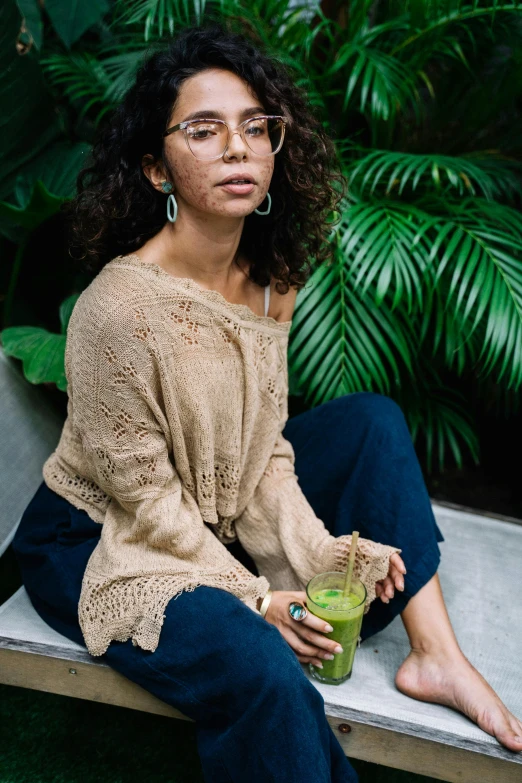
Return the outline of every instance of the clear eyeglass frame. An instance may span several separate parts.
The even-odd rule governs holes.
[[[198,118],[181,122],[163,132],[162,137],[163,138],[177,131],[182,130],[189,151],[197,158],[201,160],[216,160],[222,157],[228,149],[233,133],[239,132],[243,141],[246,145],[253,153],[262,157],[273,155],[280,151],[284,141],[286,126],[288,119],[281,115],[257,115],[257,116],[246,119],[235,128],[232,132],[229,124],[225,120],[210,118]],[[190,146],[186,130],[192,123],[203,122],[208,122],[219,123],[226,126],[228,134],[226,144],[222,152],[216,156],[201,158],[196,155]],[[245,127],[251,122],[261,119],[276,119],[282,121],[281,138],[278,148],[269,153],[262,155],[253,150],[245,136]]]

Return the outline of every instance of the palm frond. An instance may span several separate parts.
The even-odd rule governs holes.
[[[448,285],[444,278],[436,285],[427,282],[425,305],[419,315],[419,354],[424,354],[427,358],[431,354],[438,365],[450,370],[455,370],[458,376],[462,376],[470,368],[478,366],[479,359],[485,335],[485,330],[483,322],[479,322],[476,329],[472,331],[447,304],[448,298]],[[430,275],[434,281],[434,270],[430,269]]]
[[[144,41],[148,41],[153,37],[161,38],[167,34],[172,36],[177,28],[191,24],[200,24],[205,13],[206,0],[124,0],[116,0],[114,21],[116,25],[143,26]]]
[[[437,284],[444,276],[448,285],[447,306],[460,322],[464,331],[471,335],[483,320],[485,327],[484,338],[479,358],[482,370],[487,374],[496,371],[498,382],[505,377],[508,388],[519,388],[522,383],[522,215],[515,210],[500,204],[479,199],[467,199],[458,205],[446,204],[446,213],[435,228],[436,234],[430,255],[435,260]]]
[[[306,400],[314,405],[353,391],[370,390],[387,393],[402,373],[413,373],[412,360],[414,349],[414,339],[407,321],[401,322],[397,313],[392,314],[386,306],[375,307],[373,294],[362,295],[355,290],[346,272],[344,259],[340,250],[331,265],[321,265],[314,270],[304,289],[299,292],[293,319],[289,349],[289,369],[296,387],[305,389]]]
[[[479,462],[479,444],[473,420],[469,413],[464,395],[442,383],[436,372],[421,362],[416,379],[399,390],[395,397],[404,411],[414,443],[418,444],[421,439],[425,448],[427,472],[431,473],[436,459],[438,469],[442,471],[446,465],[448,450],[452,455],[458,468],[463,468],[463,447],[470,453],[475,463]]]
[[[368,151],[354,145],[348,139],[338,143],[341,157],[346,159],[347,154],[363,154],[362,158],[349,163],[346,168],[350,186],[354,185],[363,196],[371,195],[378,189],[386,195],[393,193],[401,196],[406,188],[411,193],[421,188],[434,188],[443,192],[453,191],[455,195],[479,195],[491,200],[513,195],[519,191],[522,174],[522,164],[517,161],[509,161],[509,168],[506,159],[493,153],[463,157],[456,157],[434,154],[416,154],[384,150]]]
[[[340,48],[333,63],[323,75],[325,79],[330,79],[342,68],[346,73],[347,79],[342,108],[344,112],[354,97],[358,88],[359,102],[358,110],[362,113],[368,110],[375,119],[389,120],[395,113],[398,106],[411,105],[416,112],[417,98],[414,81],[411,74],[399,60],[390,56],[384,51],[368,46],[365,42],[347,40]]]
[[[462,2],[442,3],[432,0],[421,4],[416,4],[418,12],[423,14],[416,17],[416,26],[406,38],[394,47],[390,54],[394,55],[413,45],[417,46],[424,45],[424,40],[435,34],[440,34],[441,30],[446,29],[452,25],[462,27],[466,34],[470,36],[470,28],[463,24],[483,16],[486,22],[492,22],[500,12],[511,13],[520,11],[520,2],[505,2],[501,0],[493,0],[483,5],[479,2]]]
[[[411,204],[381,200],[348,204],[343,211],[337,230],[340,249],[344,255],[347,275],[354,289],[363,297],[374,285],[376,305],[380,305],[385,298],[392,297],[392,310],[402,302],[410,313],[414,306],[423,307],[423,281],[430,254],[424,235],[434,219]]]
[[[78,115],[80,119],[96,104],[101,104],[102,108],[96,119],[96,123],[100,121],[102,115],[110,108],[107,104],[106,96],[112,85],[111,80],[105,69],[103,62],[95,55],[85,52],[71,52],[67,54],[56,52],[41,60],[43,70],[50,83],[61,90],[68,100],[78,108]]]

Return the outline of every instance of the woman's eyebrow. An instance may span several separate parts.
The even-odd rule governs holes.
[[[194,112],[186,116],[182,121],[188,121],[194,119],[209,119],[207,118],[225,119],[223,113],[218,110],[211,110],[202,110]],[[265,113],[263,107],[257,106],[253,106],[245,109],[241,111],[239,116],[242,118],[259,113]]]

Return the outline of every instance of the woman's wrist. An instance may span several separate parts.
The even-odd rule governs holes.
[[[269,594],[270,590],[270,586],[264,596],[257,599],[256,606],[257,610],[259,611],[263,601],[264,601],[266,597]]]

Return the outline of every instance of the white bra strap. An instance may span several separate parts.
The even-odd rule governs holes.
[[[265,317],[267,316],[269,307],[270,291],[270,284],[268,284],[265,288]]]

